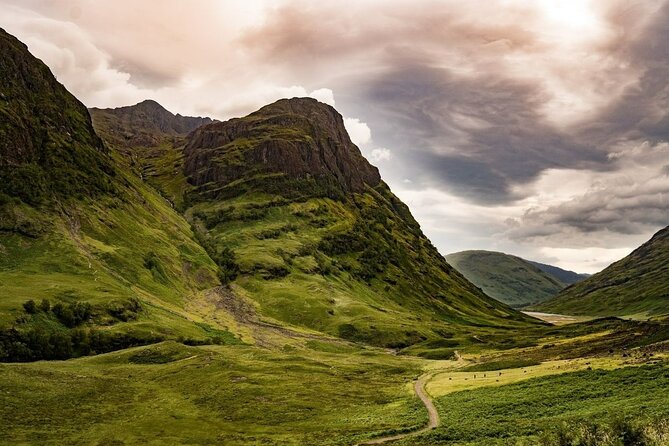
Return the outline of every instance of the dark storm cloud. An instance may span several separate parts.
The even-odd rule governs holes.
[[[586,138],[601,144],[610,143],[620,140],[648,140],[656,142],[667,140],[669,134],[669,4],[665,4],[655,12],[647,25],[641,30],[633,31],[633,24],[625,22],[624,9],[619,16],[620,37],[610,44],[611,57],[619,58],[621,64],[626,64],[633,67],[639,72],[638,79],[623,90],[621,95],[583,125],[578,133],[579,137]]]
[[[545,100],[543,91],[536,85],[498,77],[491,73],[472,77],[455,76],[447,69],[416,65],[395,70],[373,80],[367,89],[366,102],[373,110],[369,122],[372,128],[381,130],[380,144],[394,147],[401,146],[400,157],[411,166],[411,171],[420,172],[423,182],[447,188],[459,195],[482,202],[504,202],[521,198],[511,190],[513,185],[533,181],[544,169],[584,167],[603,169],[608,168],[606,152],[599,147],[586,145],[569,135],[558,131],[545,123],[538,110]]]

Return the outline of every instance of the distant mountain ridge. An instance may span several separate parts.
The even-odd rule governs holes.
[[[528,262],[532,264],[543,271],[555,277],[567,285],[570,285],[584,280],[590,276],[590,274],[578,273],[569,270],[565,270],[556,266],[550,265],[528,260]]]
[[[201,126],[213,122],[212,118],[204,117],[191,117],[171,113],[154,100],[146,100],[134,105],[108,109],[93,108],[89,109],[95,123],[96,129],[105,135],[105,139],[117,145],[134,146],[152,146],[157,145],[166,138],[178,136],[184,136]]]
[[[635,316],[639,317],[669,314],[669,226],[659,231],[648,241],[627,256],[583,281],[570,286],[553,298],[536,306],[537,310],[542,311],[567,314],[601,316]]]
[[[547,300],[554,296],[567,285],[555,273],[570,279],[574,278],[572,274],[559,268],[528,261],[519,257],[499,252],[478,250],[470,250],[447,255],[446,260],[469,280],[489,295],[515,308],[520,308]]]

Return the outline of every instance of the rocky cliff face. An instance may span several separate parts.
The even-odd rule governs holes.
[[[47,66],[30,54],[26,46],[0,28],[0,192],[20,199],[29,204],[38,204],[48,195],[68,196],[75,195],[88,195],[111,188],[109,178],[114,172],[102,142],[93,129],[90,117],[85,107],[56,80]]]
[[[312,178],[319,182],[325,182],[338,185],[344,192],[361,192],[368,186],[377,186],[381,180],[378,170],[368,162],[350,139],[345,129],[342,117],[334,108],[310,98],[281,99],[243,118],[210,124],[198,129],[190,136],[185,149],[185,172],[193,185],[211,189],[259,174],[284,174],[294,179]]]
[[[214,122],[211,118],[189,117],[171,113],[158,103],[152,100],[146,100],[135,105],[109,109],[90,108],[90,112],[97,130],[111,143],[123,147],[150,147],[160,144],[165,138],[185,136],[200,126]]]

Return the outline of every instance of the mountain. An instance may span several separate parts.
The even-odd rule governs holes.
[[[178,207],[181,206],[182,192],[186,186],[186,179],[183,173],[183,148],[188,134],[200,126],[214,122],[211,118],[193,117],[185,117],[178,114],[173,114],[153,100],[146,100],[135,105],[110,109],[89,108],[95,130],[104,140],[107,146],[120,153],[135,171],[150,184],[172,198],[172,203]]]
[[[105,140],[116,145],[137,147],[142,146],[148,147],[160,144],[163,140],[186,135],[200,126],[212,122],[211,118],[195,117],[187,117],[171,113],[154,100],[145,100],[135,105],[109,109],[90,108],[90,113],[95,123],[96,131],[105,136]]]
[[[89,115],[76,98],[59,85],[46,65],[31,56],[28,52],[26,46],[0,29],[0,49],[2,56],[0,67],[0,172],[0,194],[16,197],[29,204],[37,205],[51,198],[66,198],[72,196],[94,196],[113,190],[112,179],[115,174],[109,154],[92,128]]]
[[[570,285],[581,281],[589,277],[589,274],[582,274],[567,270],[562,269],[558,267],[528,260],[528,262],[535,266],[541,270],[551,275],[567,285]]]
[[[529,320],[487,296],[450,267],[425,236],[407,208],[381,179],[377,169],[368,163],[346,133],[341,115],[333,108],[310,98],[281,99],[245,117],[202,126],[189,135],[182,152],[185,182],[181,191],[163,191],[171,200],[183,204],[181,210],[194,227],[200,241],[221,269],[221,281],[230,283],[231,294],[252,298],[262,315],[296,326],[319,331],[351,340],[389,347],[402,347],[446,336],[462,340],[468,339],[467,326],[494,327],[523,326]],[[157,177],[161,177],[160,169],[154,165]]]
[[[658,232],[647,242],[626,257],[583,281],[570,286],[552,299],[535,307],[539,310],[556,313],[582,315],[605,316],[631,316],[644,317],[669,313],[669,228],[664,228]]]
[[[216,266],[196,240],[189,224],[153,189],[140,179],[135,169],[119,153],[106,147],[95,132],[87,109],[59,83],[43,63],[30,54],[26,46],[0,29],[0,237],[0,360],[25,360],[61,358],[111,350],[178,337],[200,341],[214,336],[236,339],[222,329],[217,331],[205,324],[198,325],[184,308],[193,295],[217,285]]]
[[[482,288],[484,292],[490,296],[515,308],[519,308],[546,300],[554,296],[567,285],[556,277],[538,267],[534,263],[515,256],[498,252],[475,250],[455,253],[446,256],[446,260],[469,280],[476,285]]]
[[[539,326],[538,322],[486,296],[447,264],[425,236],[405,205],[395,197],[347,135],[341,116],[333,108],[308,98],[281,100],[243,118],[222,123],[173,115],[152,101],[113,110],[91,110],[90,114],[17,39],[0,32],[2,60],[1,106],[0,235],[0,360],[21,361],[72,357],[169,340],[198,344],[247,342],[274,349],[326,339],[329,344],[343,340],[451,357],[452,347],[476,344],[515,346],[510,330]]]

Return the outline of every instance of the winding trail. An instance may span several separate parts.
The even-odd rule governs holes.
[[[428,412],[429,420],[428,424],[423,428],[410,432],[388,436],[366,441],[353,446],[359,446],[381,444],[420,434],[436,428],[440,425],[440,420],[439,415],[430,397],[427,393],[425,389],[426,382],[433,376],[428,374],[420,377],[414,384],[414,392],[421,400],[425,406]]]

